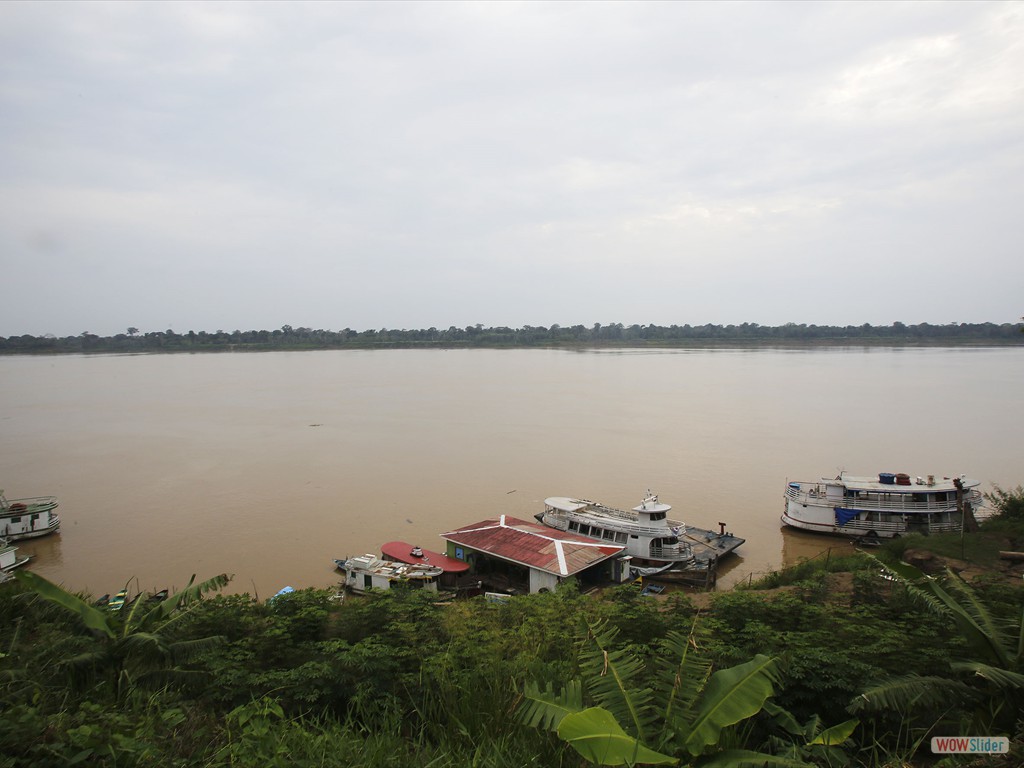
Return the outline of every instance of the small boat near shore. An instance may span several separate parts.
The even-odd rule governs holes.
[[[59,505],[55,496],[34,497],[8,500],[0,489],[0,536],[11,541],[42,536],[58,531],[60,526],[60,520],[54,509]]]
[[[917,477],[913,479],[908,474],[883,472],[873,476],[853,476],[842,472],[835,478],[825,478],[810,482],[788,482],[784,497],[785,505],[781,520],[785,525],[805,530],[857,538],[869,544],[879,540],[914,533],[959,532],[971,526],[976,514],[983,508],[984,497],[978,487],[981,482],[964,477]]]
[[[0,540],[0,583],[13,578],[13,571],[18,568],[23,566],[31,560],[31,555],[18,558],[18,548],[12,545],[6,540]]]
[[[109,600],[106,605],[107,608],[112,611],[120,611],[125,606],[128,593],[127,589],[122,589],[111,598]]]
[[[348,558],[337,566],[346,573],[344,585],[354,593],[363,593],[371,589],[389,589],[396,585],[400,585],[437,592],[439,579],[444,572],[441,567],[425,563],[405,563],[381,559],[372,554],[365,554],[360,556]]]

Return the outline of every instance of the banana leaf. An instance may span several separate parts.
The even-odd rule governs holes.
[[[592,707],[581,712],[565,715],[558,728],[558,735],[587,760],[598,765],[609,766],[648,764],[677,764],[676,758],[650,749],[625,732],[609,711],[599,707]]]
[[[38,595],[59,605],[72,613],[77,614],[88,628],[102,633],[112,639],[116,636],[115,630],[110,621],[111,615],[91,605],[72,593],[68,592],[61,587],[30,571],[20,571],[15,574],[15,578]]]
[[[700,755],[706,747],[718,743],[722,729],[757,714],[774,691],[772,684],[779,678],[775,659],[758,653],[751,661],[715,673],[711,677],[685,742],[686,749],[694,756]]]

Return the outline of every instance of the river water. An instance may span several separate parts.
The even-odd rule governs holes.
[[[387,350],[100,356],[0,357],[0,484],[10,497],[58,495],[62,533],[18,545],[34,557],[31,569],[76,591],[114,592],[131,579],[139,589],[181,588],[191,575],[235,574],[230,590],[268,596],[282,587],[335,586],[332,558],[371,552],[392,539],[440,550],[439,533],[502,513],[529,520],[548,496],[581,496],[625,509],[637,505],[648,488],[674,507],[669,516],[708,529],[721,522],[747,541],[720,573],[720,588],[843,544],[838,540],[779,529],[786,481],[883,471],[941,475],[962,474],[1011,489],[1024,481],[1020,442],[1024,418],[1024,348],[888,349],[597,350]]]

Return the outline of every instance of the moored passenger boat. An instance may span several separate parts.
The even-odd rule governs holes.
[[[626,547],[626,552],[633,560],[633,569],[639,575],[666,575],[673,571],[710,567],[720,557],[733,551],[746,541],[725,531],[725,523],[719,523],[720,530],[716,532],[698,528],[667,518],[672,505],[660,503],[658,496],[648,493],[641,504],[628,511],[616,509],[588,500],[564,497],[552,497],[545,500],[544,511],[536,516],[539,521],[553,528],[614,543]]]
[[[891,538],[910,533],[960,532],[983,506],[983,496],[978,487],[980,483],[962,476],[937,478],[933,475],[911,479],[908,474],[881,473],[876,476],[853,476],[842,472],[834,479],[825,478],[812,482],[788,482],[785,493],[785,506],[781,521],[789,526],[806,530],[867,539]]]
[[[60,520],[54,509],[58,506],[56,497],[51,496],[26,498],[9,500],[5,497],[4,492],[0,489],[0,537],[8,539],[12,541],[41,536],[57,531],[60,525]]]

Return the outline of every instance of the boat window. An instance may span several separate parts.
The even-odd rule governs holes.
[[[615,540],[618,543],[623,543],[623,544],[627,542],[627,536],[624,532],[616,533]]]
[[[579,525],[578,523],[574,521],[570,521],[568,527],[570,531],[577,532],[579,531]]]
[[[16,523],[21,522],[21,518],[20,516],[18,517],[12,517],[10,520],[11,523]]]
[[[655,512],[650,515],[650,520],[661,520],[667,517],[667,512]]]

